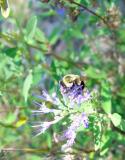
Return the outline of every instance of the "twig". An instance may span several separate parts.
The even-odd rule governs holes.
[[[104,19],[106,18],[104,18],[95,12],[88,8],[84,5],[71,0],[71,3],[76,5],[84,9],[95,16],[102,20],[106,25],[108,25],[106,20]]]
[[[61,56],[54,53],[53,52],[52,50],[51,53],[47,54],[44,55],[46,56],[48,56],[46,55],[51,56],[57,59],[58,60],[63,61],[69,63],[78,68],[82,69],[84,65],[85,66],[88,64],[81,62],[75,62],[70,59],[65,58]],[[34,45],[28,44],[26,45],[28,45],[32,48],[36,49],[43,52],[47,52],[45,50],[41,50],[43,49],[39,47]]]
[[[43,154],[48,153],[52,154],[52,151],[54,153],[55,152],[57,154],[64,154],[68,153],[72,154],[76,154],[75,150],[73,153],[73,151],[71,152],[66,152],[58,151],[54,151],[54,152],[47,148],[39,148],[35,149],[29,148],[19,148],[21,149],[14,148],[4,148],[0,150],[3,150],[1,151],[8,152],[18,152],[33,153],[45,153]],[[95,150],[93,149],[87,149],[89,150],[85,149],[75,148],[76,151],[85,152],[83,153],[88,153],[95,152]]]

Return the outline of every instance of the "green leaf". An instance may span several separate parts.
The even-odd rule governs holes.
[[[27,101],[28,95],[31,85],[33,81],[32,70],[31,70],[26,78],[24,82],[23,89],[23,94],[25,101],[26,103]]]
[[[102,81],[101,87],[101,91],[102,105],[103,110],[108,114],[111,113],[111,93],[109,85],[109,83],[105,81],[103,83]]]
[[[29,20],[26,26],[26,31],[28,39],[32,39],[35,34],[36,29],[37,25],[37,17],[36,16],[32,16]]]
[[[102,127],[101,122],[98,121],[93,127],[94,137],[94,143],[95,141],[94,145],[96,152],[99,148],[100,150],[101,144],[101,139],[102,131]]]
[[[8,0],[0,0],[1,12],[4,18],[7,18],[9,16],[10,10],[8,2]]]
[[[125,98],[125,90],[121,90],[123,91],[118,91],[117,94],[119,96]]]
[[[120,131],[124,133],[125,131],[125,119],[122,119],[122,118],[119,114],[115,113],[111,115],[110,116],[111,120],[115,127],[117,127]]]
[[[47,143],[49,148],[53,147],[52,146],[52,138],[50,134],[48,132],[47,137]]]
[[[123,119],[122,118],[120,125],[119,124],[118,128],[125,132],[125,120]]]
[[[58,27],[56,27],[51,34],[48,39],[49,39],[49,43],[52,45],[54,45],[60,37],[60,28]]]
[[[111,120],[114,125],[115,127],[116,125],[116,127],[120,125],[121,121],[121,116],[117,113],[113,113],[115,114],[111,114],[110,119],[111,117]]]
[[[88,67],[85,71],[85,73],[86,73],[88,77],[95,79],[103,79],[107,76],[106,75],[104,72],[100,71],[98,71],[92,67]]]
[[[12,48],[9,48],[7,47],[3,49],[3,53],[4,51],[6,55],[13,58],[15,57],[17,52],[17,48],[16,47]]]
[[[39,71],[35,71],[33,75],[33,84],[38,84],[39,80],[40,82],[41,76],[41,71],[37,70]]]
[[[104,137],[106,138],[102,140],[102,145],[100,155],[103,156],[108,152],[110,147],[111,147],[112,142],[112,138],[110,133],[109,137]]]
[[[35,36],[36,40],[41,41],[39,42],[43,43],[47,42],[47,38],[45,36],[44,32],[38,28],[36,28],[36,31]]]
[[[16,115],[12,113],[9,113],[4,121],[4,123],[8,124],[12,124],[16,119]]]
[[[44,160],[40,157],[42,156],[35,155],[31,154],[33,155],[30,155],[27,157],[31,159],[29,160]]]
[[[0,96],[3,96],[3,94],[1,90],[0,92]]]

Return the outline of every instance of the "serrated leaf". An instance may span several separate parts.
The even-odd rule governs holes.
[[[120,125],[121,121],[121,116],[117,113],[115,113],[110,116],[111,120],[114,125],[115,127],[116,125],[116,127]]]
[[[30,71],[24,82],[23,89],[23,94],[25,101],[26,103],[27,101],[29,90],[33,81],[32,71]]]
[[[101,87],[101,91],[102,105],[103,110],[108,114],[111,113],[111,93],[109,83],[104,81],[103,83],[102,81]]]
[[[1,0],[0,3],[1,8],[1,12],[4,18],[7,18],[9,16],[10,10],[8,2],[8,0]]]
[[[29,20],[26,26],[26,31],[28,39],[34,38],[33,37],[35,34],[36,29],[37,25],[37,17],[36,16],[32,16]]]

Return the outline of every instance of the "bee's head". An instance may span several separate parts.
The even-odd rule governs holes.
[[[71,74],[67,74],[69,75],[64,76],[62,80],[60,81],[61,83],[60,84],[65,87],[70,88],[72,87],[75,81],[76,77],[76,75]]]

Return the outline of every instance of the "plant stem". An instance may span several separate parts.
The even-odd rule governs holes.
[[[76,5],[84,9],[95,16],[102,20],[106,25],[108,25],[105,19],[106,18],[104,18],[95,12],[88,8],[84,5],[76,2],[75,1],[71,1],[71,3]]]

